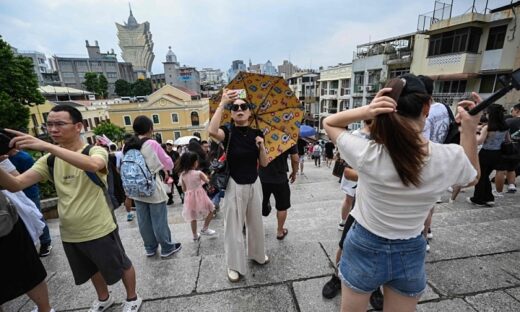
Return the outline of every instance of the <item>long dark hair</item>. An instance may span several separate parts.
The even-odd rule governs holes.
[[[193,166],[198,159],[198,155],[195,153],[188,151],[184,152],[177,161],[175,165],[175,171],[179,174],[187,171],[193,169]]]
[[[142,139],[137,136],[147,134],[151,130],[153,130],[153,122],[147,116],[141,115],[135,118],[132,126],[135,133],[134,135],[129,135],[125,136],[124,142],[123,155],[129,150],[134,149],[140,150],[143,144],[149,138],[142,138]]]
[[[488,116],[488,131],[504,131],[510,129],[505,121],[504,111],[505,112],[504,108],[501,105],[497,104],[492,104],[487,108]]]
[[[376,142],[384,145],[390,156],[402,183],[406,186],[412,185],[417,186],[421,183],[420,172],[424,164],[424,160],[427,154],[423,147],[423,140],[421,130],[418,130],[414,120],[420,117],[424,104],[429,103],[430,97],[426,92],[418,92],[406,93],[406,86],[397,101],[397,113],[381,114],[376,117],[371,127],[371,136]]]

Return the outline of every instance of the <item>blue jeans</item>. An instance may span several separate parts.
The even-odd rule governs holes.
[[[134,199],[136,208],[139,230],[143,240],[145,249],[147,253],[153,253],[157,250],[159,243],[161,246],[161,254],[167,254],[173,250],[174,248],[175,241],[172,240],[167,218],[167,209],[166,202],[156,203],[148,203],[135,200]]]
[[[40,242],[40,245],[50,244],[51,242],[50,232],[47,224],[44,218],[42,216],[42,221],[44,222],[45,226],[42,234],[39,238]],[[38,194],[37,194],[33,196],[28,196],[29,199],[35,204],[39,211],[41,211],[40,198]]]
[[[219,191],[219,192],[215,194],[213,198],[211,199],[213,203],[215,206],[219,205],[221,198],[223,198],[225,193],[225,191]]]
[[[391,288],[398,293],[404,296],[415,297],[421,295],[426,288],[425,260],[426,240],[421,234],[416,237],[402,240],[398,239],[394,240],[383,238],[372,233],[355,221],[349,231],[343,245],[343,250],[339,266],[339,277],[346,286],[360,293],[373,293],[379,286],[384,285]]]

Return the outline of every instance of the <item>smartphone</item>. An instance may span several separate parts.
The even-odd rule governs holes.
[[[237,93],[237,95],[239,99],[246,99],[247,97],[246,90],[244,89],[236,89],[232,91],[238,92]]]
[[[12,148],[9,147],[9,144],[14,135],[11,134],[0,128],[0,156],[3,155],[7,154]]]

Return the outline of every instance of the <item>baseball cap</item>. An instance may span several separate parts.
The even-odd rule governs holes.
[[[170,145],[174,145],[174,141],[172,140],[167,140],[166,142],[167,146],[169,144]]]

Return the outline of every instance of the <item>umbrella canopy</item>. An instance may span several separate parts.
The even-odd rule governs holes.
[[[195,139],[200,140],[198,137],[194,136],[184,136],[175,140],[173,144],[176,145],[187,145],[191,139]]]
[[[316,129],[313,127],[305,125],[301,125],[300,128],[300,137],[307,137],[314,136],[316,133]]]
[[[281,77],[251,73],[241,72],[225,87],[228,89],[245,89],[247,95],[246,102],[253,104],[251,127],[259,129],[263,132],[267,156],[269,162],[296,144],[303,115],[303,108],[285,80]],[[220,102],[222,94],[222,90],[210,98],[210,114],[213,115]],[[229,125],[231,122],[231,111],[225,110],[222,117],[221,125]]]

